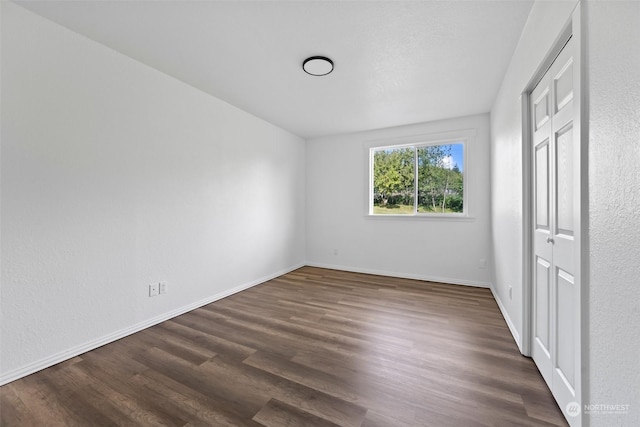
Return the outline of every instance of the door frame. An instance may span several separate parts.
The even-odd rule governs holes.
[[[523,173],[522,202],[523,221],[522,226],[523,251],[522,268],[523,280],[521,353],[530,358],[532,354],[533,324],[533,208],[534,183],[532,165],[533,128],[530,104],[532,92],[569,40],[573,38],[574,50],[574,138],[579,151],[578,173],[579,189],[576,193],[578,209],[574,219],[576,248],[576,262],[575,279],[579,286],[579,301],[575,321],[578,322],[580,333],[576,338],[575,347],[578,352],[576,362],[580,368],[580,374],[576,380],[576,392],[580,405],[588,401],[588,288],[588,134],[588,97],[585,60],[585,41],[581,23],[584,22],[584,9],[579,1],[568,22],[563,29],[521,93],[522,131],[522,169]],[[571,425],[588,426],[588,418],[581,411]]]

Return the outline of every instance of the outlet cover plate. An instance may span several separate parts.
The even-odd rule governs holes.
[[[159,295],[159,291],[158,284],[156,283],[149,285],[149,297],[153,297]]]

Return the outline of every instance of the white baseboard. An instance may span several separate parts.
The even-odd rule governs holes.
[[[152,326],[226,297],[257,285],[295,270],[305,265],[305,263],[299,264],[235,287],[198,301],[138,323],[124,329],[109,334],[74,347],[55,354],[31,363],[19,368],[8,372],[0,376],[0,386],[24,377],[107,344],[135,333]]]
[[[495,300],[508,327],[519,349],[520,353],[523,353],[522,349],[522,345],[520,335],[509,315],[499,296],[491,286],[491,291]]]
[[[413,274],[408,274],[391,271],[352,267],[347,267],[339,265],[325,264],[321,263],[307,262],[307,266],[352,272],[385,276],[411,279],[434,282],[449,284],[487,288],[491,288],[491,283],[448,278]]]

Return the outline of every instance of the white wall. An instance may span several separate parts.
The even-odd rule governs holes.
[[[14,4],[2,1],[2,144],[1,171],[2,329],[0,363],[0,380],[4,382],[238,289],[280,274],[304,263],[305,239],[304,213],[305,147],[301,139],[142,64],[35,15]],[[148,298],[148,283],[167,280],[170,289],[166,295]]]
[[[521,344],[523,322],[522,318],[523,294],[522,290],[523,276],[523,215],[522,128],[522,112],[520,96],[552,47],[556,39],[569,19],[577,1],[537,1],[533,6],[524,30],[491,111],[491,142],[492,236],[495,265],[494,294],[503,308],[503,313],[515,328],[515,339]],[[512,297],[509,299],[509,286],[513,286]]]
[[[307,264],[333,268],[455,283],[488,286],[491,280],[491,268],[480,268],[480,259],[485,259],[491,265],[489,207],[489,118],[487,114],[428,123],[314,139],[307,141]],[[403,137],[464,130],[476,129],[475,141],[469,144],[465,176],[469,197],[468,206],[473,220],[461,221],[437,219],[387,218],[367,218],[368,188],[368,152],[364,146],[371,140],[391,140]]]
[[[640,1],[605,2],[589,1],[586,5],[588,36],[589,122],[590,129],[589,148],[589,209],[590,255],[589,327],[590,337],[588,373],[590,378],[590,404],[630,404],[628,414],[591,416],[591,426],[640,426],[640,130]]]

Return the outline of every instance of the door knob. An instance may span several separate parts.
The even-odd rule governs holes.
[[[550,237],[547,237],[546,242],[549,243],[554,244],[554,239]]]

